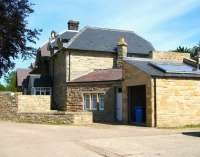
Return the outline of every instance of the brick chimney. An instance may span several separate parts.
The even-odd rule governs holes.
[[[78,30],[79,28],[79,21],[69,20],[68,23],[68,30]]]
[[[122,64],[124,56],[125,57],[127,57],[128,45],[125,40],[124,37],[121,37],[118,42],[117,45],[117,68],[122,68]]]

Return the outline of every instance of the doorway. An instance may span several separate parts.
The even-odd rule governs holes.
[[[118,87],[117,89],[116,87],[116,117],[117,121],[122,121],[122,88]]]
[[[129,123],[140,124],[145,124],[146,122],[146,89],[145,85],[137,85],[139,86],[134,86],[128,87],[128,117]]]

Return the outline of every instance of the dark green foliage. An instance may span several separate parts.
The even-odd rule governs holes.
[[[14,71],[9,73],[5,76],[5,78],[4,79],[6,84],[4,85],[0,84],[0,91],[9,91],[16,92],[17,91],[16,84],[16,71]]]
[[[177,47],[177,49],[173,51],[175,52],[186,53],[190,53],[191,57],[193,57],[197,56],[198,51],[200,51],[200,41],[197,45],[191,48],[189,48],[182,46]]]
[[[5,91],[6,90],[4,85],[0,84],[0,91]]]
[[[179,46],[175,51],[175,52],[186,53],[191,53],[191,49],[183,46]]]
[[[28,46],[28,44],[33,43],[35,43],[41,30],[33,29],[29,29],[28,26],[27,18],[32,12],[33,14],[32,4],[27,0],[0,0],[0,77],[10,69],[14,67],[14,62],[12,61],[20,56],[24,59],[31,56],[35,55],[36,52],[34,48],[30,46]]]
[[[6,87],[5,89],[8,91],[16,92],[17,91],[16,86],[16,71],[14,71],[10,73],[6,76],[5,75]]]

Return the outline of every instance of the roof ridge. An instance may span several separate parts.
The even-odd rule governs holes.
[[[112,31],[125,32],[135,33],[136,34],[133,30],[120,29],[114,28],[107,28],[103,27],[91,26],[85,26],[85,28],[94,29],[98,29]]]
[[[132,33],[142,39],[149,43],[152,47],[153,47],[152,43],[146,39],[142,36],[135,32],[136,31],[131,30],[119,29],[107,28],[92,26],[85,26],[86,28],[93,29],[97,29],[104,30],[113,31],[118,32],[116,31],[121,32],[125,32],[129,33],[127,32]]]

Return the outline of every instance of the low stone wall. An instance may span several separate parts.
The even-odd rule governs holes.
[[[30,113],[37,112],[35,113],[44,112],[50,112],[51,98],[49,95],[43,95],[41,96],[37,95],[19,95],[17,96],[18,102],[18,112],[32,112]]]
[[[162,51],[153,51],[151,54],[151,58],[155,60],[168,60],[181,61],[182,63],[183,59],[184,58],[190,58],[190,54],[188,53],[184,53],[172,52],[164,51],[166,52]]]
[[[92,113],[90,112],[79,112],[75,113],[65,112],[51,112],[47,113],[23,113],[17,114],[17,119],[16,117],[15,121],[22,122],[36,123],[45,124],[72,124],[79,125],[88,124],[92,124],[93,122],[92,117]]]
[[[4,92],[0,92],[0,119],[3,120],[8,120],[20,122],[40,123],[51,124],[74,124],[78,125],[87,124],[92,124],[93,120],[93,116],[91,112],[72,112],[50,111],[50,97],[46,96],[31,96],[21,95],[18,93]],[[41,104],[41,110],[40,112],[39,108]]]
[[[18,95],[10,92],[0,92],[0,119],[11,119],[15,117],[17,113],[18,108],[17,103],[17,99],[16,95]]]

